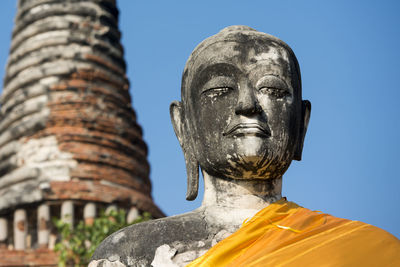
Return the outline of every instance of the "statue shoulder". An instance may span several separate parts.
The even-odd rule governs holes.
[[[208,235],[206,224],[202,210],[196,210],[191,212],[175,216],[163,218],[132,225],[122,229],[114,233],[105,239],[99,246],[92,257],[92,261],[90,266],[107,266],[106,262],[113,262],[113,264],[121,263],[121,266],[149,266],[153,260],[156,250],[164,245],[173,247],[179,244],[183,247],[190,247],[192,243],[206,239]],[[120,265],[111,265],[115,267]]]

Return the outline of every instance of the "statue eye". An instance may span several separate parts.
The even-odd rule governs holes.
[[[276,98],[282,98],[289,95],[290,94],[286,89],[271,87],[265,87],[267,86],[259,88],[259,90],[262,94],[266,94],[272,96]]]
[[[217,87],[206,89],[206,90],[202,92],[202,95],[209,97],[215,97],[224,95],[230,92],[233,88],[225,86],[221,86],[223,87]]]
[[[262,94],[268,95],[275,98],[283,98],[290,95],[290,92],[286,83],[280,78],[276,76],[271,75],[267,75],[263,77],[257,82],[256,86],[261,94]]]
[[[209,97],[213,98],[227,95],[236,88],[236,82],[234,78],[226,75],[217,75],[215,76],[210,78],[202,87],[201,92],[200,91],[201,96]]]

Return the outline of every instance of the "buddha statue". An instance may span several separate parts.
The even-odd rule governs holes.
[[[337,218],[322,212],[311,211],[285,199],[281,196],[282,177],[293,160],[301,160],[304,139],[310,117],[311,105],[309,101],[303,100],[299,65],[294,53],[288,45],[279,39],[246,26],[230,26],[203,41],[194,49],[185,66],[181,86],[182,101],[174,101],[170,107],[171,120],[185,157],[188,185],[186,199],[191,200],[196,198],[198,190],[199,170],[203,173],[205,189],[202,206],[195,210],[184,214],[141,223],[124,228],[105,239],[93,255],[91,266],[204,266],[371,266],[371,256],[375,262],[384,260],[388,262],[400,264],[400,241],[383,230],[364,223]]]

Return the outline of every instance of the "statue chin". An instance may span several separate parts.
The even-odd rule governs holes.
[[[202,169],[211,175],[217,178],[244,179],[252,180],[253,179],[269,179],[280,178],[288,168],[293,158],[293,149],[288,148],[287,142],[276,142],[269,138],[262,138],[254,136],[248,136],[246,137],[240,137],[232,139],[222,144],[217,151],[210,151],[205,158],[204,154],[198,153],[198,161]],[[197,151],[207,151],[207,147],[213,146],[204,146]]]
[[[225,178],[239,180],[253,180],[260,179],[264,180],[271,179],[280,178],[288,168],[292,160],[282,161],[275,159],[270,160],[267,158],[258,156],[242,154],[241,156],[236,154],[234,159],[231,157],[225,162],[218,165],[212,164],[200,164],[201,169],[205,171],[216,178]]]

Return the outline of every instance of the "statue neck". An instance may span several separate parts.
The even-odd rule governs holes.
[[[215,177],[203,171],[205,189],[202,207],[211,218],[212,221],[218,221],[222,224],[236,228],[240,226],[244,220],[251,217],[260,210],[281,198],[282,177],[274,179],[260,180],[262,179],[252,180],[246,180],[230,179]]]

